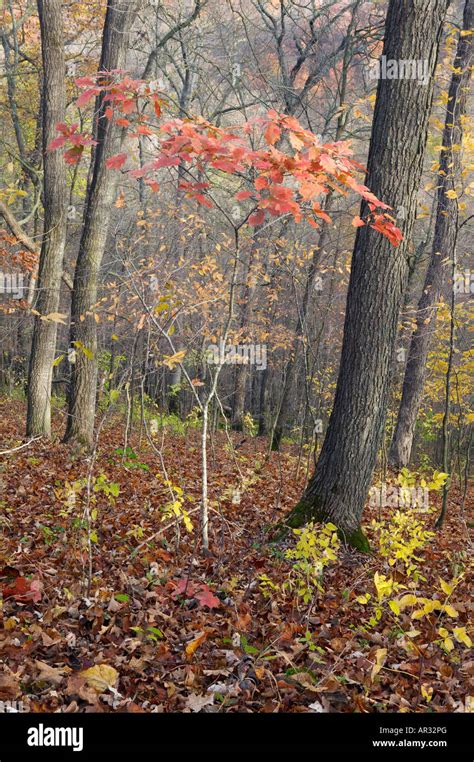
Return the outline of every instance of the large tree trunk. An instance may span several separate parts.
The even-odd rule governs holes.
[[[38,289],[36,308],[39,314],[35,318],[33,337],[29,368],[28,389],[27,434],[49,436],[51,432],[51,388],[53,364],[56,347],[57,323],[44,317],[58,312],[66,235],[67,217],[66,170],[62,151],[48,151],[47,147],[56,135],[56,123],[64,122],[66,103],[64,42],[62,15],[62,3],[58,0],[38,0],[38,8],[41,30],[43,70],[43,155],[44,177],[44,227],[37,283]]]
[[[417,418],[421,402],[426,373],[427,358],[435,321],[436,305],[440,297],[446,260],[452,259],[456,236],[458,203],[456,198],[450,198],[446,194],[455,188],[460,172],[460,151],[451,147],[461,145],[473,54],[472,34],[459,37],[449,91],[442,145],[437,181],[438,192],[435,230],[431,257],[418,307],[416,327],[412,335],[404,379],[401,401],[389,458],[391,464],[396,468],[407,466],[410,460]],[[463,30],[468,31],[474,26],[474,0],[466,0],[464,11]]]
[[[302,499],[287,518],[287,525],[297,526],[311,519],[333,521],[349,543],[367,548],[367,542],[359,526],[383,433],[388,394],[390,369],[396,341],[398,315],[406,285],[408,270],[408,253],[415,216],[417,195],[422,170],[433,91],[433,77],[448,0],[390,0],[387,15],[383,53],[388,60],[426,60],[430,76],[427,85],[408,79],[381,79],[379,83],[370,145],[366,183],[377,196],[395,209],[403,205],[406,215],[402,229],[405,240],[395,249],[387,239],[368,226],[358,228],[354,249],[347,301],[342,354],[334,405],[318,464]],[[363,202],[360,216],[366,215],[367,207]]]
[[[97,361],[97,327],[93,313],[97,302],[99,272],[105,248],[111,211],[118,181],[118,171],[106,167],[106,159],[119,151],[122,139],[122,129],[103,116],[107,103],[99,94],[95,109],[95,137],[98,142],[93,155],[92,177],[87,195],[83,228],[75,271],[71,321],[71,342],[76,348],[76,361],[72,368],[68,418],[65,440],[74,440],[89,448],[93,445],[93,437],[98,366]],[[135,10],[135,3],[124,0],[109,0],[104,24],[100,71],[120,70],[125,68],[130,28]]]

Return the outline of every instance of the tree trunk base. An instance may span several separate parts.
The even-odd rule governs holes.
[[[271,537],[271,542],[277,542],[283,540],[287,535],[290,529],[300,528],[311,521],[325,523],[329,521],[334,522],[332,517],[325,516],[323,512],[318,508],[318,501],[311,501],[303,498],[289,513],[286,517],[284,521],[277,525],[272,532]],[[354,530],[349,530],[342,527],[338,527],[338,536],[343,543],[363,553],[372,553],[368,539],[360,526]]]

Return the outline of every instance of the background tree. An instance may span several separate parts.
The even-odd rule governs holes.
[[[119,151],[122,138],[122,129],[106,117],[107,101],[105,92],[101,91],[97,98],[95,109],[94,135],[97,143],[93,150],[91,179],[86,196],[83,228],[75,270],[71,312],[71,344],[76,350],[76,360],[72,367],[67,425],[65,437],[66,441],[74,440],[88,447],[92,446],[94,422],[98,366],[97,353],[97,328],[95,308],[98,295],[98,279],[106,243],[111,211],[118,180],[117,173],[107,165],[107,159]],[[112,0],[108,3],[104,26],[99,72],[108,72],[125,68],[131,26],[135,15],[136,4],[119,0]]]
[[[470,31],[474,25],[474,0],[466,0],[449,89],[439,166],[437,177],[437,200],[435,228],[430,260],[417,310],[416,327],[411,338],[403,385],[402,396],[390,453],[391,464],[397,469],[409,465],[417,418],[421,402],[427,369],[427,359],[434,326],[436,307],[441,294],[446,264],[453,259],[458,222],[458,196],[461,167],[461,151],[473,55],[472,35]]]
[[[51,385],[56,346],[57,327],[66,233],[66,217],[67,205],[65,161],[61,152],[50,150],[49,146],[57,135],[56,124],[64,123],[66,104],[65,64],[62,4],[57,0],[38,0],[38,10],[41,27],[43,70],[43,82],[42,97],[44,182],[43,186],[44,226],[37,284],[38,293],[35,307],[36,311],[29,367],[28,390],[27,434],[50,436],[51,430]]]
[[[354,250],[345,318],[343,346],[334,406],[316,470],[301,500],[286,519],[289,526],[298,526],[313,518],[334,521],[349,542],[365,547],[366,542],[359,526],[383,434],[390,378],[389,373],[394,352],[399,312],[405,289],[408,270],[407,258],[415,216],[417,192],[422,170],[434,84],[434,73],[443,23],[448,3],[424,0],[410,5],[391,0],[388,7],[383,52],[387,60],[420,60],[428,63],[429,82],[425,85],[402,79],[379,79],[368,161],[367,185],[396,210],[403,205],[405,212],[402,230],[405,239],[395,251],[371,229],[364,225],[358,228]],[[363,203],[360,217],[364,218],[368,206]]]

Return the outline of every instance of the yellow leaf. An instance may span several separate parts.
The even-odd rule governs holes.
[[[390,601],[389,602],[389,606],[392,611],[398,616],[400,613],[400,608],[399,604],[396,600],[392,600]]]
[[[448,637],[444,641],[444,646],[447,651],[450,652],[454,649],[454,644],[452,639]]]
[[[438,600],[434,599],[432,600],[426,600],[425,603],[424,608],[424,612],[425,614],[429,614],[437,610],[441,610],[442,608],[441,604]]]
[[[164,354],[164,359],[162,364],[167,366],[172,371],[176,365],[182,362],[186,353],[186,350],[181,350],[170,356]]]
[[[453,634],[456,640],[470,648],[472,647],[472,642],[466,631],[466,627],[458,627],[453,629]]]
[[[430,686],[422,685],[421,688],[421,693],[424,698],[429,702],[431,700],[433,693],[433,688]]]
[[[398,602],[399,607],[402,612],[406,607],[416,605],[418,601],[416,596],[412,594],[406,594],[402,596],[402,597]]]
[[[376,660],[373,666],[371,673],[371,681],[373,682],[375,678],[382,668],[386,658],[387,654],[387,649],[383,648],[377,650],[375,656],[376,656]]]
[[[451,605],[447,604],[442,607],[442,611],[443,611],[449,616],[453,618],[457,618],[458,617],[458,613],[456,609]]]
[[[118,681],[119,674],[115,668],[105,664],[98,664],[79,673],[86,681],[89,686],[99,693],[103,693],[111,688],[115,688]]]
[[[454,588],[446,582],[441,578],[439,578],[439,582],[440,586],[444,593],[448,596],[452,593]]]

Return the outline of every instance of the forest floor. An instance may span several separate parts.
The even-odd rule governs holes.
[[[194,532],[162,520],[162,508],[170,500],[160,457],[135,424],[123,464],[123,419],[103,428],[94,467],[97,490],[92,493],[92,574],[90,591],[83,594],[89,559],[84,544],[88,534],[84,519],[84,489],[68,500],[65,485],[88,475],[89,460],[59,441],[37,441],[0,459],[0,571],[3,594],[3,629],[0,633],[0,700],[21,700],[27,711],[212,712],[304,712],[465,711],[474,709],[474,662],[466,646],[455,641],[449,653],[436,642],[440,611],[413,622],[406,609],[396,620],[384,613],[375,626],[368,626],[369,612],[356,598],[372,590],[374,573],[391,574],[385,558],[341,548],[337,561],[325,571],[324,588],[306,605],[281,588],[292,566],[284,556],[285,545],[268,543],[268,530],[300,497],[305,467],[290,446],[268,457],[266,440],[233,435],[235,456],[223,431],[216,434],[210,448],[210,556],[199,551],[200,447],[197,429],[180,435],[167,429],[156,438],[171,483],[183,490]],[[473,605],[470,597],[469,556],[473,495],[469,494],[461,517],[461,494],[451,491],[445,527],[423,549],[421,590],[440,597],[439,578],[447,580],[465,573],[449,599],[457,612],[455,627],[468,626]],[[0,399],[0,450],[23,443],[24,403]],[[276,585],[266,598],[261,584],[262,573]],[[376,510],[368,507],[363,520],[371,537],[370,521]],[[412,632],[415,625],[418,632],[411,649],[403,632]],[[400,583],[406,582],[398,571],[394,574]],[[432,514],[424,518],[432,529]]]

